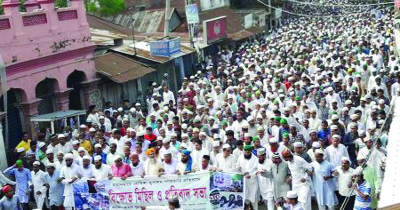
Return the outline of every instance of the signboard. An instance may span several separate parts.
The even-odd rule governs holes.
[[[265,27],[266,23],[266,15],[264,14],[262,15],[260,15],[259,18],[258,25],[261,27]]]
[[[129,178],[127,180],[115,179],[110,180],[106,179],[95,182],[80,180],[73,184],[76,210],[91,209],[91,210],[110,209],[114,210],[131,209],[139,209],[144,206],[167,206],[169,198],[177,198],[179,199],[182,210],[191,209],[198,209],[223,210],[227,209],[240,210],[244,208],[244,183],[242,174],[219,172],[203,172],[177,176],[179,175],[167,175],[159,177]]]
[[[282,9],[276,9],[275,12],[275,19],[279,19],[282,15]]]
[[[253,23],[253,14],[252,13],[245,16],[244,17],[244,28],[247,28],[245,29],[252,27]]]
[[[204,40],[205,44],[211,44],[226,38],[227,36],[227,29],[226,16],[222,16],[220,17],[204,21],[203,22],[203,32]]]
[[[200,0],[200,3],[202,11],[204,11],[217,8],[228,6],[230,5],[229,0]]]
[[[197,5],[195,4],[190,4],[185,7],[186,17],[188,24],[192,24],[199,23],[199,18]]]
[[[180,43],[180,39],[179,37],[171,40],[163,40],[150,42],[150,53],[152,56],[163,57],[171,57],[171,56],[180,52],[180,47],[181,47]]]

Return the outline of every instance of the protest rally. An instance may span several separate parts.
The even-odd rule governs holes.
[[[172,91],[167,81],[169,74],[163,82],[151,81],[143,100],[118,102],[107,101],[103,107],[93,104],[88,104],[84,118],[66,120],[61,129],[49,128],[21,133],[22,138],[12,152],[14,162],[0,172],[1,195],[0,210],[17,209],[21,210],[36,209],[63,210],[88,209],[268,209],[309,210],[313,209],[368,210],[378,209],[385,172],[389,142],[398,140],[388,138],[395,108],[400,106],[400,77],[398,53],[395,44],[395,14],[390,4],[369,4],[365,2],[313,1],[295,1],[283,11],[285,15],[277,27],[249,39],[236,46],[220,45],[217,52],[206,56],[198,64],[195,74],[183,77],[177,91]]]

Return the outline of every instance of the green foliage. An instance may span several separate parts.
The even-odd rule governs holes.
[[[3,15],[4,14],[3,7],[1,5],[3,1],[4,0],[0,0],[0,15]]]
[[[125,4],[124,0],[96,0],[96,2],[89,0],[85,0],[85,4],[86,10],[90,13],[99,14],[97,15],[104,16],[108,16],[117,14],[121,12],[125,9]]]
[[[55,7],[61,8],[64,7],[68,7],[68,5],[67,0],[55,0]]]

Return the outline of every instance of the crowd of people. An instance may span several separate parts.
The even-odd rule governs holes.
[[[203,69],[183,80],[182,86],[175,95],[166,85],[152,84],[151,93],[145,104],[137,103],[114,107],[110,101],[102,111],[94,105],[90,106],[85,124],[78,125],[68,132],[51,135],[37,134],[32,141],[27,133],[15,149],[18,160],[1,174],[0,179],[4,196],[0,201],[0,209],[29,209],[29,202],[34,200],[38,209],[74,209],[73,184],[78,179],[97,180],[177,174],[181,176],[191,173],[210,171],[236,172],[244,175],[245,187],[244,191],[246,208],[258,209],[259,205],[266,205],[269,210],[277,208],[312,210],[311,199],[315,199],[319,209],[333,209],[347,201],[345,209],[376,209],[385,168],[386,150],[392,105],[397,103],[400,92],[399,58],[394,54],[393,16],[390,10],[381,7],[382,16],[378,18],[370,13],[324,18],[286,18],[282,27],[273,33],[245,43],[236,49],[223,49],[217,54],[207,58]]]

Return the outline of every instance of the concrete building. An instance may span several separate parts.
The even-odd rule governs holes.
[[[3,58],[6,69],[6,83],[1,91],[2,95],[7,93],[8,139],[6,146],[7,151],[11,151],[20,140],[22,131],[32,132],[36,127],[29,122],[32,116],[70,109],[77,110],[85,109],[89,104],[97,104],[101,106],[100,95],[97,84],[99,79],[95,79],[95,66],[93,58],[93,53],[95,46],[91,41],[89,26],[86,19],[84,4],[83,0],[71,0],[69,8],[54,8],[54,0],[29,0],[25,2],[26,12],[19,12],[20,2],[16,0],[4,0],[2,6],[4,10],[4,15],[0,15],[0,54]],[[4,111],[3,102],[0,107]]]

